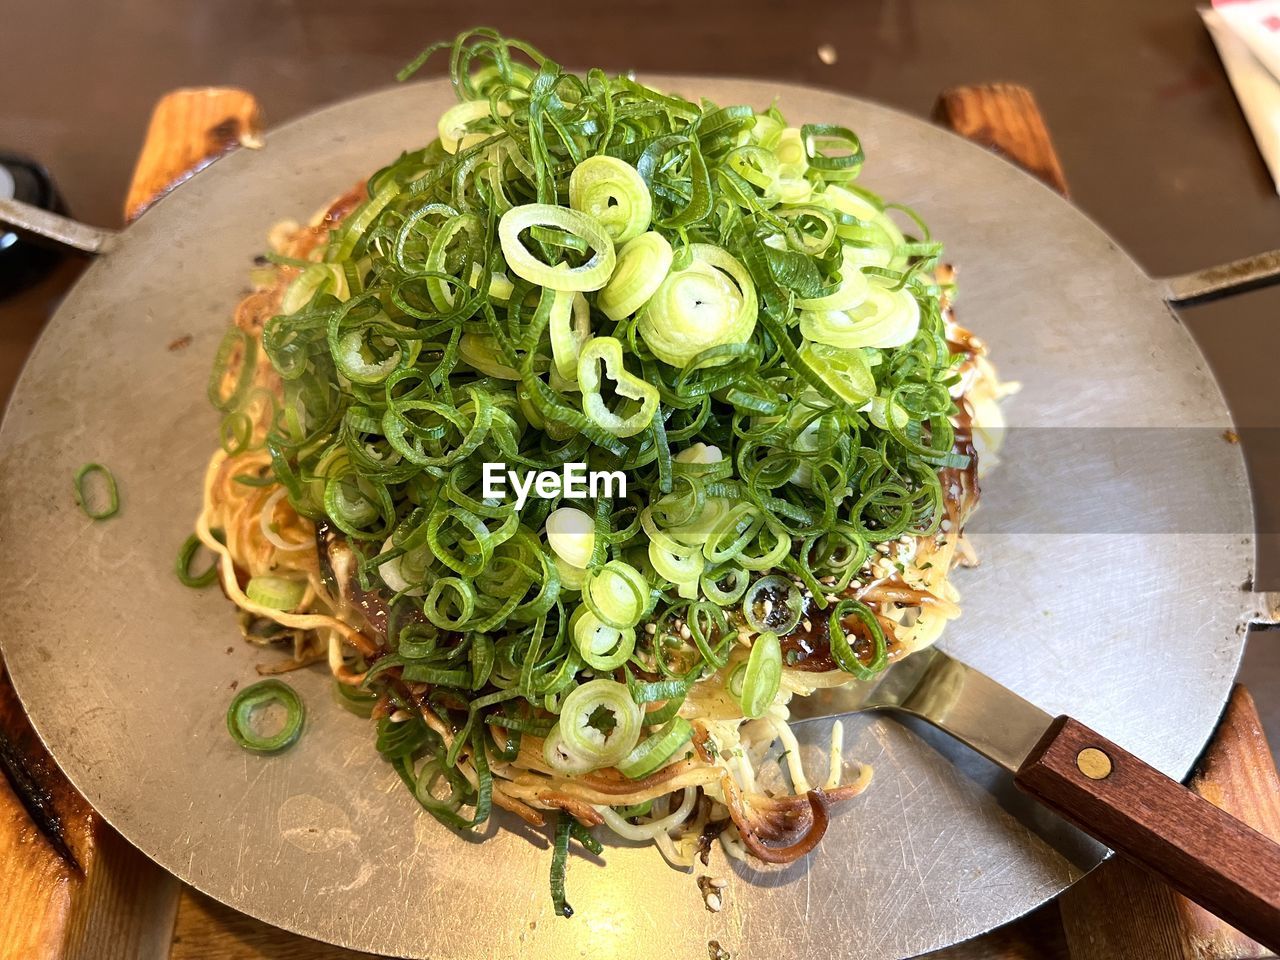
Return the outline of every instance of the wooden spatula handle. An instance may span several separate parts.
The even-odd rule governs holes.
[[[1059,716],[1015,775],[1015,783],[1023,790],[1112,849],[1152,871],[1176,889],[1270,948],[1280,950],[1280,846],[1074,719]]]

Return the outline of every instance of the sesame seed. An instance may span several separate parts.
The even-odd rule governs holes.
[[[657,630],[656,624],[652,623],[647,623],[644,628],[646,634],[651,636],[656,634]]]
[[[945,532],[949,532],[952,528],[952,522],[948,519],[941,520],[940,529]]]
[[[837,578],[833,575],[822,577],[819,582],[826,585],[830,585],[835,583]]]
[[[807,618],[803,620],[803,626],[806,632],[812,632],[812,623],[810,619]]]
[[[691,639],[692,635],[691,631],[687,624],[682,624],[680,628],[680,634],[683,639],[687,640]]]
[[[766,617],[772,613],[774,604],[771,599],[765,598],[763,605],[763,612]]]
[[[724,889],[729,884],[726,878],[715,877],[708,880],[709,885],[717,889]]]
[[[817,51],[817,55],[820,61],[825,65],[834,65],[838,59],[838,54],[834,45],[827,43],[818,47]]]
[[[832,593],[828,593],[825,598],[828,602],[835,603],[839,601],[836,595]]]
[[[723,906],[721,894],[716,893],[711,893],[706,898],[706,908],[712,912],[720,912]]]

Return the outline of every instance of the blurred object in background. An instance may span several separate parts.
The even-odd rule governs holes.
[[[0,225],[0,298],[8,297],[33,284],[46,274],[63,255],[61,251],[20,236]],[[0,152],[0,199],[14,199],[59,213],[65,213],[65,205],[46,171],[32,160]]]
[[[1201,7],[1199,11],[1218,51],[1233,89],[1260,151],[1280,193],[1280,0],[1215,0],[1213,8]]]

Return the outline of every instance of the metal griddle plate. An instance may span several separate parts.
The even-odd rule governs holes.
[[[669,868],[653,847],[608,846],[605,867],[574,854],[568,880],[574,919],[554,918],[547,888],[547,836],[490,824],[483,843],[451,833],[420,811],[373,749],[370,726],[335,705],[322,667],[290,677],[309,707],[308,730],[291,752],[265,760],[239,750],[225,732],[224,715],[233,682],[251,683],[264,653],[239,641],[232,608],[216,590],[190,591],[175,580],[171,563],[198,510],[202,473],[217,436],[204,388],[212,356],[270,226],[285,217],[303,218],[395,155],[428,139],[452,95],[443,81],[377,92],[300,119],[268,135],[265,148],[227,156],[150,210],[72,291],[34,350],[0,430],[0,543],[4,657],[38,732],[72,782],[125,837],[183,880],[241,911],[314,938],[386,954],[434,958],[705,957],[712,938],[737,957],[906,957],[968,938],[1017,917],[1061,891],[1102,855],[1050,818],[1029,816],[980,784],[988,772],[972,762],[964,772],[939,755],[940,746],[887,719],[849,720],[845,756],[875,764],[870,791],[841,808],[816,854],[781,870],[712,862],[732,882],[721,914],[707,913],[692,878]],[[961,317],[987,339],[1004,375],[1025,385],[1007,407],[1014,425],[1226,427],[1226,407],[1194,345],[1140,269],[1082,214],[1030,177],[952,134],[880,106],[814,90],[756,82],[654,77],[654,84],[724,103],[779,104],[792,121],[836,121],[861,133],[869,156],[862,182],[921,211],[961,271]],[[1212,730],[1233,678],[1243,641],[1241,589],[1253,557],[1251,511],[1240,449],[1221,442],[1200,445],[1173,470],[1140,450],[1126,475],[1136,482],[1098,508],[1118,521],[1145,496],[1196,498],[1211,477],[1216,495],[1238,505],[1236,533],[1157,535],[999,533],[979,538],[982,566],[958,574],[966,612],[947,632],[945,646],[1050,712],[1069,712],[1174,776],[1183,777]],[[122,484],[120,517],[95,525],[72,504],[70,475],[88,459],[110,464]],[[999,471],[986,483],[985,500],[1003,497]],[[193,346],[174,353],[166,345],[189,332]],[[1005,461],[1019,457],[1015,432]],[[828,726],[805,733],[820,744]]]

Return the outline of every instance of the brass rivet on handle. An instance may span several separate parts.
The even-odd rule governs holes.
[[[1094,780],[1102,780],[1110,775],[1113,768],[1111,759],[1100,749],[1089,747],[1079,751],[1076,759],[1079,770],[1087,777]]]

